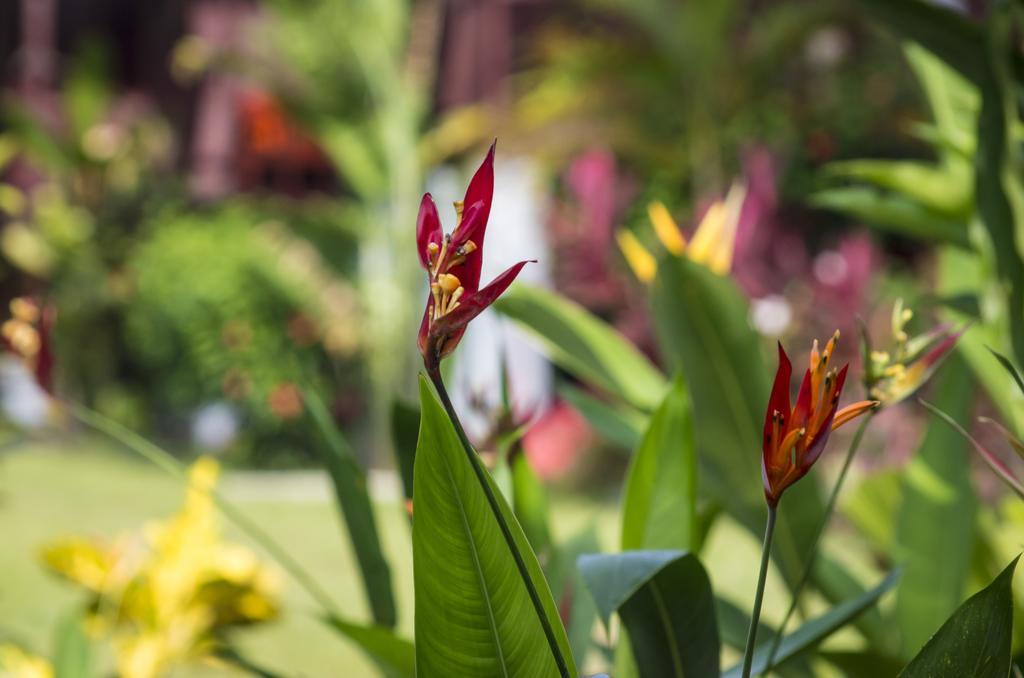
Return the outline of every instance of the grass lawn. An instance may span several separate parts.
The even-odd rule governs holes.
[[[20,445],[0,455],[0,520],[5,538],[0,553],[0,639],[12,639],[41,655],[50,655],[54,626],[83,600],[78,590],[44,571],[36,558],[41,545],[57,537],[76,534],[107,536],[139,528],[146,520],[163,518],[177,511],[182,501],[182,483],[159,469],[99,439],[79,436]],[[228,473],[221,483],[222,492],[302,563],[333,597],[344,616],[355,621],[369,620],[356,565],[325,479],[311,475]],[[256,663],[287,677],[378,676],[375,666],[356,647],[318,622],[318,605],[294,582],[286,580],[283,618],[263,627],[239,631],[237,641],[244,654]],[[716,592],[745,609],[752,598],[760,544],[748,533],[724,518],[716,522],[702,555]],[[410,528],[395,492],[376,493],[378,520],[398,602],[401,633],[411,639],[413,602]],[[618,537],[618,518],[613,504],[556,496],[551,512],[556,539],[567,538],[593,521],[605,550],[614,550]],[[789,600],[777,576],[771,576],[766,597],[765,620],[775,622]],[[228,539],[252,544],[229,522],[221,521]],[[225,675],[190,669],[177,675]],[[737,658],[735,650],[727,649],[723,658],[729,664]]]
[[[43,655],[49,654],[55,624],[83,600],[78,590],[43,570],[37,556],[40,546],[53,538],[75,534],[109,536],[137,528],[149,519],[162,518],[176,512],[182,501],[182,483],[151,465],[94,438],[76,437],[17,446],[0,457],[0,523],[4,528],[4,544],[0,552],[0,636],[10,638]],[[369,618],[355,561],[332,500],[319,482],[303,497],[289,479],[287,491],[274,491],[274,477],[247,473],[227,476],[222,481],[222,491],[298,559],[333,596],[345,617],[360,621]],[[285,676],[376,676],[375,668],[356,647],[317,621],[318,606],[296,583],[287,580],[283,618],[269,625],[239,632],[237,638],[247,657]],[[400,631],[411,638],[413,605],[410,528],[399,501],[385,501],[377,504],[377,515],[400,609]],[[568,535],[596,516],[593,503],[558,502],[556,533]],[[223,520],[227,538],[251,544],[235,527]],[[603,532],[614,540],[615,519],[601,520]],[[598,512],[609,518],[609,508]]]

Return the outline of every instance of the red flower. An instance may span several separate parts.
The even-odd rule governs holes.
[[[763,439],[762,474],[766,499],[770,505],[776,506],[784,490],[804,476],[822,453],[831,431],[878,406],[878,401],[860,401],[838,410],[838,402],[845,382],[848,364],[837,370],[828,367],[839,337],[837,330],[819,355],[818,342],[814,342],[810,355],[809,367],[803,378],[795,406],[791,407],[789,391],[792,367],[783,347],[779,343],[779,365],[766,412]]]
[[[428,371],[436,369],[441,360],[454,350],[465,331],[467,324],[496,300],[509,286],[528,261],[519,262],[502,273],[484,288],[479,288],[483,250],[483,242],[492,201],[494,180],[493,165],[495,147],[493,143],[488,154],[470,182],[463,201],[455,204],[458,220],[454,233],[443,234],[437,209],[429,193],[423,196],[417,222],[417,246],[421,264],[428,273],[430,290],[418,337],[418,345]]]

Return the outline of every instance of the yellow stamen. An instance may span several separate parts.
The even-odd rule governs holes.
[[[804,428],[790,430],[783,439],[778,449],[783,453],[787,452],[794,447],[798,440],[806,434],[806,429]]]
[[[639,281],[647,283],[654,279],[657,269],[657,264],[655,259],[650,253],[640,242],[630,230],[620,230],[616,235],[619,247],[627,263]]]
[[[648,205],[648,216],[656,235],[668,252],[678,256],[682,255],[686,247],[686,242],[677,224],[663,203],[656,201]]]
[[[449,310],[454,309],[458,304],[460,298],[464,292],[464,288],[460,286],[452,292],[450,299],[449,306]]]
[[[455,201],[453,203],[457,216],[456,225],[459,225],[462,221],[464,209],[464,201]]]
[[[461,286],[460,280],[455,275],[444,273],[437,277],[437,282],[440,287],[446,294],[450,294]]]

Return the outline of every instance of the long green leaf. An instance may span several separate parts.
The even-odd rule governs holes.
[[[876,603],[879,598],[893,587],[899,579],[900,575],[899,571],[893,571],[875,587],[862,595],[834,607],[822,615],[806,623],[783,639],[775,656],[774,666],[781,666],[813,648],[830,635],[849,623],[864,611]],[[770,643],[762,643],[755,651],[753,665],[753,676],[764,673],[772,667],[765,666],[770,648]],[[722,674],[722,678],[739,678],[742,673],[742,666],[738,664]]]
[[[666,361],[685,378],[692,404],[701,475],[701,489],[759,538],[764,526],[764,500],[760,473],[761,431],[769,390],[768,373],[758,348],[760,341],[749,324],[747,301],[732,281],[688,260],[668,256],[661,261],[651,295],[659,346]],[[786,495],[775,532],[774,560],[791,586],[801,575],[804,560],[814,537],[824,507],[812,477],[793,486]]]
[[[993,244],[998,277],[1005,291],[1011,342],[1015,359],[1020,364],[1024,364],[1024,260],[1021,255],[1021,243],[1024,239],[1024,189],[1019,172],[1020,162],[1018,144],[1011,131],[1019,122],[1017,111],[1016,89],[1011,78],[1009,63],[1012,27],[1008,8],[998,5],[991,10],[982,50],[976,45],[975,51],[986,60],[979,82],[982,99],[981,109],[978,119],[978,149],[976,183],[977,209]]]
[[[1024,394],[1024,380],[1012,362],[1007,357],[991,348],[987,349],[992,353],[1007,372],[1014,380],[1020,390],[1022,396]]]
[[[720,646],[717,629],[715,603],[707,574],[696,555],[681,551],[629,551],[619,554],[593,554],[581,556],[578,562],[580,571],[605,623],[617,611],[629,635],[633,654],[641,678],[690,678],[717,677]]]
[[[419,409],[414,405],[397,399],[392,403],[391,416],[391,434],[395,457],[403,487],[403,492],[406,500],[411,500],[413,496],[413,479],[414,459],[419,427]]]
[[[416,675],[415,662],[415,651],[413,643],[396,635],[392,629],[380,626],[370,626],[353,623],[338,617],[328,617],[324,620],[329,626],[351,640],[367,654],[389,678],[411,678]]]
[[[472,449],[466,448],[449,417],[423,377],[420,381],[421,424],[415,464],[414,484],[413,551],[415,596],[416,666],[418,677],[577,676],[568,642],[553,599],[532,549],[507,503]]]
[[[494,304],[497,310],[529,329],[539,340],[554,362],[582,380],[599,388],[609,396],[646,411],[654,410],[668,385],[664,376],[631,344],[612,328],[577,304],[552,292],[522,284],[516,284]]]
[[[904,472],[903,502],[896,517],[895,561],[904,565],[905,574],[897,593],[895,616],[900,634],[901,655],[908,659],[956,608],[961,600],[969,573],[971,549],[951,549],[949,544],[970,544],[974,542],[976,499],[970,477],[970,459],[965,439],[946,426],[929,426],[920,447]],[[971,375],[960,356],[952,355],[936,381],[934,393],[940,407],[958,420],[965,421],[970,418],[973,396]]]
[[[1013,612],[1012,581],[1018,555],[990,585],[967,600],[927,643],[909,665],[899,674],[901,678],[931,678],[937,676],[970,676],[974,678],[1005,678],[1010,674]]]
[[[359,566],[374,621],[379,625],[393,627],[396,621],[396,609],[391,583],[390,569],[382,550],[372,506],[367,487],[365,474],[344,437],[338,429],[320,398],[310,391],[304,391],[304,400],[313,421],[324,439],[325,465],[332,482],[338,507],[347,529]]]
[[[683,379],[676,378],[661,405],[652,416],[647,430],[631,462],[624,491],[621,546],[623,550],[668,549],[696,551],[699,546],[697,519],[697,471],[695,442],[689,399]]]
[[[580,413],[594,429],[608,439],[628,450],[634,449],[639,442],[647,423],[648,416],[626,405],[618,407],[607,403],[578,388],[565,384],[558,386],[558,394]]]
[[[543,485],[533,469],[520,444],[517,442],[514,448],[515,452],[510,460],[513,510],[530,543],[542,563],[550,559],[553,546],[550,528],[548,523],[549,513],[547,494]]]
[[[808,200],[811,205],[843,213],[866,222],[869,226],[919,239],[940,240],[964,248],[969,246],[966,220],[960,221],[935,212],[904,196],[885,192],[869,186],[850,186],[824,189],[813,193]]]
[[[969,217],[973,204],[970,183],[970,170],[966,163],[956,165],[961,171],[956,171],[951,167],[929,164],[918,161],[871,160],[849,160],[831,163],[822,171],[825,177],[863,182],[904,196],[949,220],[958,222]]]

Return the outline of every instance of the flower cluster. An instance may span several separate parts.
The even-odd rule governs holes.
[[[278,616],[279,577],[244,546],[221,542],[212,492],[220,469],[211,458],[198,460],[189,471],[189,487],[183,510],[166,522],[147,524],[141,534],[126,534],[110,543],[81,538],[67,538],[44,548],[43,560],[51,570],[89,591],[94,598],[88,628],[97,634],[109,634],[114,648],[118,675],[128,678],[153,678],[165,674],[171,667],[208,656],[217,649],[218,635],[229,626],[261,622]]]
[[[869,395],[886,406],[897,403],[907,398],[929,379],[944,359],[953,349],[966,327],[954,332],[948,324],[943,324],[916,336],[910,336],[906,330],[907,325],[914,315],[912,310],[904,307],[902,299],[897,299],[893,308],[891,321],[894,347],[889,351],[872,350],[866,331],[863,338],[865,358],[864,379]]]

